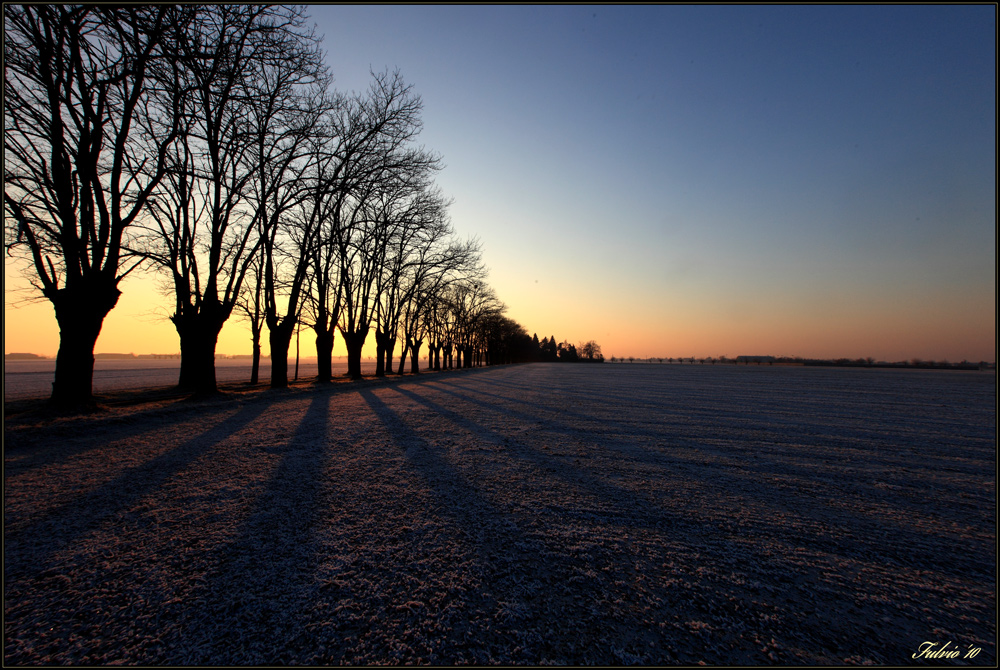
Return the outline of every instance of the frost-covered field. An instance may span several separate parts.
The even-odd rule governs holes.
[[[925,641],[981,651],[965,662],[996,665],[996,380],[992,373],[751,367],[536,364],[281,391],[235,392],[225,399],[118,407],[96,417],[43,420],[31,412],[9,416],[5,426],[5,662],[10,664],[519,663],[907,664]]]
[[[133,389],[156,387],[168,387],[177,384],[179,377],[179,359],[98,359],[94,364],[93,391],[98,394]],[[47,396],[51,394],[55,367],[55,359],[40,360],[7,360],[4,366],[4,400],[8,401]],[[236,382],[248,382],[251,375],[251,362],[245,359],[218,359],[216,363],[216,375],[219,383]],[[315,358],[300,364],[299,378],[315,377],[317,373]],[[336,357],[333,362],[333,374],[347,373],[346,357]],[[269,380],[270,368],[268,359],[263,358],[259,372],[260,380]],[[375,361],[362,360],[362,371],[367,374],[374,374]],[[293,377],[295,364],[293,356],[289,361],[289,377]]]

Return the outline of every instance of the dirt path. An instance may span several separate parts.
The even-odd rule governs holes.
[[[169,402],[119,409],[98,417],[41,422],[24,415],[5,424],[5,662],[14,664],[177,664],[350,663],[604,664],[917,663],[912,656],[927,641],[981,651],[966,663],[996,663],[996,416],[994,375],[940,372],[635,366],[533,365],[235,396],[221,401]]]

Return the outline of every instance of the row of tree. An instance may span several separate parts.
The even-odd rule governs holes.
[[[215,346],[222,327],[236,312],[251,324],[256,379],[265,327],[270,346],[272,386],[287,386],[289,343],[298,323],[314,329],[320,382],[331,379],[335,330],[342,332],[351,377],[361,376],[361,350],[374,329],[378,375],[389,373],[399,344],[399,373],[409,355],[413,372],[425,342],[434,368],[525,360],[525,329],[503,315],[504,307],[486,282],[477,241],[456,240],[447,216],[448,202],[433,182],[441,158],[414,143],[421,127],[421,100],[397,73],[374,74],[368,91],[347,94],[333,90],[319,43],[299,8],[255,5],[29,6],[5,8],[5,249],[30,259],[32,283],[53,305],[61,333],[52,401],[74,405],[91,399],[94,347],[106,315],[117,304],[123,279],[138,268],[158,269],[175,301],[171,318],[181,341],[180,387],[196,392],[215,391]]]
[[[816,359],[782,356],[739,356],[733,359],[724,355],[717,357],[653,357],[645,358],[612,356],[609,362],[650,363],[683,363],[716,364],[750,365],[752,364],[842,367],[914,368],[937,369],[974,370],[995,369],[995,364],[984,361],[976,362],[963,361],[956,363],[946,361],[927,361],[917,358],[906,361],[891,362],[877,361],[871,357],[852,359],[848,358],[828,359]]]

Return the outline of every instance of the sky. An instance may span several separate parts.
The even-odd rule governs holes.
[[[309,8],[338,90],[367,89],[371,71],[398,70],[424,101],[421,144],[441,155],[445,166],[436,181],[453,202],[449,215],[459,236],[479,238],[492,285],[514,319],[531,332],[575,343],[596,339],[606,356],[662,357],[763,355],[890,360],[996,361],[996,7],[992,5],[826,6],[313,6]],[[123,283],[123,298],[105,321],[97,352],[172,352],[180,349],[168,316],[171,304],[153,279],[139,274]],[[55,355],[59,336],[52,309],[45,303],[24,306],[12,262],[5,260],[5,350]],[[218,353],[250,353],[249,331],[233,319],[220,336]]]

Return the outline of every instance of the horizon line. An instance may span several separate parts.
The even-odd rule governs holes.
[[[712,361],[743,362],[744,360],[770,362],[824,361],[833,362],[844,361],[855,362],[859,361],[874,364],[922,363],[927,364],[965,364],[983,363],[995,365],[995,360],[986,360],[972,361],[965,358],[958,362],[947,358],[937,359],[914,357],[892,361],[877,359],[870,357],[813,357],[781,355],[770,355],[707,356],[605,356],[603,360],[638,361],[642,362],[657,361],[691,361],[708,362]],[[116,352],[95,352],[94,358],[127,360],[134,359],[181,359],[181,352],[141,354]],[[46,355],[29,352],[10,352],[4,354],[4,360],[56,360],[57,355]],[[253,354],[238,354],[216,353],[215,360],[244,360],[252,361]],[[260,362],[270,362],[270,355],[261,353]],[[299,361],[317,359],[316,355],[300,356]],[[347,358],[347,355],[334,355],[334,359]],[[369,356],[364,358],[374,360],[375,356]]]

